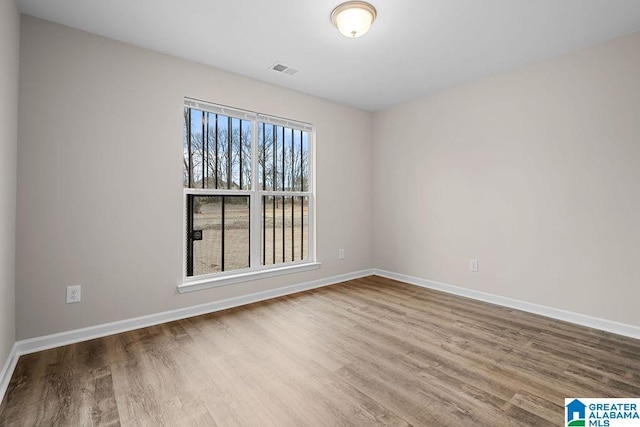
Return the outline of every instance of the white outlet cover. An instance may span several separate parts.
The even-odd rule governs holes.
[[[72,286],[67,286],[66,291],[66,303],[68,304],[75,303],[79,303],[81,300],[81,286],[79,285],[76,285]]]
[[[478,260],[476,259],[470,259],[469,262],[469,267],[470,271],[474,272],[478,272],[479,271],[478,264]]]

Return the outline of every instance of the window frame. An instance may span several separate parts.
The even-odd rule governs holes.
[[[182,229],[182,282],[177,286],[180,293],[222,286],[253,280],[318,269],[322,264],[316,260],[315,231],[315,182],[315,127],[311,124],[260,113],[244,110],[185,97],[183,108],[190,108],[244,120],[251,121],[251,189],[205,189],[182,187],[182,210],[183,214]],[[187,195],[208,196],[249,196],[250,233],[249,244],[250,263],[248,268],[206,274],[195,276],[187,276],[187,246],[188,242],[187,229]],[[308,132],[308,182],[307,191],[284,191],[262,190],[259,184],[258,170],[259,158],[259,127],[261,123],[283,127],[299,131]],[[261,217],[263,196],[281,196],[308,197],[308,259],[263,265],[261,261]]]

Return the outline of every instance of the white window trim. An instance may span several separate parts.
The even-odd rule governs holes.
[[[277,267],[269,266],[259,270],[252,270],[246,269],[220,273],[214,275],[198,276],[194,279],[189,278],[178,286],[178,292],[184,293],[229,285],[244,282],[289,274],[314,270],[321,268],[321,263],[316,261],[306,261],[302,262],[277,264]]]
[[[264,266],[255,264],[245,269],[222,272],[190,277],[186,275],[186,248],[183,240],[183,249],[182,262],[183,266],[182,283],[177,286],[179,293],[184,293],[229,285],[249,281],[314,270],[321,268],[321,262],[317,261],[316,256],[315,194],[316,192],[315,163],[316,146],[315,141],[315,129],[311,124],[229,107],[213,104],[203,101],[185,98],[183,106],[252,121],[252,135],[258,136],[258,123],[262,122],[304,131],[310,133],[309,170],[310,184],[308,192],[264,191],[255,187],[258,183],[258,167],[252,167],[252,190],[209,189],[183,188],[183,239],[186,220],[186,194],[249,196],[251,205],[250,216],[250,223],[253,230],[260,228],[260,209],[253,207],[255,202],[262,203],[262,196],[303,196],[308,197],[309,208],[309,233],[308,240],[309,259],[301,261],[273,264]],[[259,233],[252,233],[250,242],[251,252],[251,259],[259,263],[259,251],[260,237]],[[252,161],[258,157],[258,145],[252,142]]]

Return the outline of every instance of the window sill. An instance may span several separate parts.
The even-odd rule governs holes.
[[[309,263],[289,265],[256,271],[242,272],[221,276],[223,277],[210,277],[203,279],[199,279],[186,281],[177,286],[179,293],[184,293],[207,289],[229,285],[237,283],[296,273],[318,269],[320,268],[321,262],[307,262]]]

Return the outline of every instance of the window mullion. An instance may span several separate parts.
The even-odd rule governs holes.
[[[224,272],[225,270],[225,257],[226,253],[225,244],[225,219],[226,209],[225,205],[226,197],[222,195],[221,200],[221,271]]]
[[[202,181],[201,186],[204,190],[206,181],[206,162],[207,158],[206,153],[207,148],[206,145],[206,113],[202,110],[201,122],[202,120],[202,132],[201,137],[202,153],[202,157],[201,161],[202,165]]]
[[[187,187],[192,187],[193,183],[193,163],[192,140],[191,116],[191,110],[189,107],[187,110],[187,131],[188,153],[188,183]]]
[[[315,197],[316,191],[314,175],[315,155],[315,135],[313,132],[309,132],[308,148],[308,184],[307,191],[309,192],[308,201],[308,235],[309,259],[314,260],[316,256],[315,249]]]
[[[262,200],[258,193],[258,178],[259,152],[258,148],[259,140],[259,128],[258,121],[254,119],[251,123],[252,127],[251,150],[252,150],[251,161],[251,176],[250,217],[251,217],[250,226],[250,268],[256,268],[260,266],[260,232],[261,228],[260,221],[260,214],[262,211]]]
[[[242,132],[243,128],[242,123],[243,125],[243,121],[242,118],[239,122],[239,148],[238,152],[239,158],[239,188],[243,190],[243,157],[242,157],[244,146],[243,148],[243,143]]]
[[[218,143],[218,131],[219,133],[218,124],[218,116],[216,113],[214,117],[215,122],[214,131],[215,148],[214,171],[214,188],[217,189],[219,188],[218,184],[219,168],[219,163],[218,158],[219,160]]]
[[[226,167],[227,189],[232,189],[232,149],[233,151],[232,144],[232,118],[233,117],[229,116],[227,122],[227,144]]]

